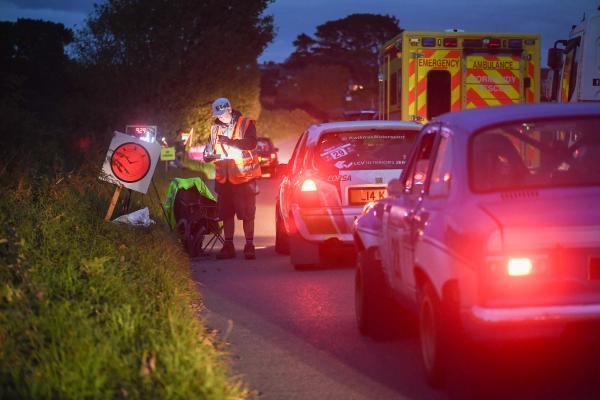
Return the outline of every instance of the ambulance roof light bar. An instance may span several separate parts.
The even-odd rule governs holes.
[[[463,47],[468,48],[478,48],[482,47],[483,44],[481,39],[464,39],[463,42]]]
[[[482,42],[486,47],[491,48],[500,48],[502,44],[502,42],[500,39],[492,38],[484,38]]]
[[[523,40],[521,39],[509,39],[508,42],[508,47],[510,48],[514,48],[521,49],[523,45]]]
[[[458,43],[458,39],[454,37],[455,38],[444,38],[443,41],[443,46],[446,47],[457,47]]]
[[[425,37],[421,39],[421,43],[423,47],[435,47],[436,45],[436,39],[432,37]]]

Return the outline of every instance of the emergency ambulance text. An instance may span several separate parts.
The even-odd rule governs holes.
[[[513,67],[513,61],[493,61],[483,60],[481,61],[473,61],[472,68],[477,69],[493,70],[504,69],[518,69]]]
[[[444,68],[459,68],[459,59],[445,59],[423,58],[418,58],[418,66],[421,67]]]

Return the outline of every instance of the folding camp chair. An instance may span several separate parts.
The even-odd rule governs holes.
[[[170,184],[174,187],[169,189],[170,194],[168,201],[173,213],[174,221],[171,221],[180,237],[188,254],[192,257],[206,255],[208,250],[212,250],[217,242],[224,244],[222,233],[222,221],[218,218],[216,202],[210,191],[199,178],[182,179],[177,177]]]

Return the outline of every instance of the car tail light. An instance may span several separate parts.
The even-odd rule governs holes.
[[[444,38],[443,41],[443,46],[446,47],[457,47],[458,41],[458,39],[456,38]]]
[[[314,180],[310,179],[305,179],[302,183],[300,188],[300,192],[298,198],[298,203],[301,208],[314,208],[320,206],[319,192],[317,190],[317,186]]]
[[[276,157],[276,153],[271,153],[270,156],[270,157],[273,161]]]
[[[316,192],[317,190],[316,183],[311,179],[307,179],[302,183],[301,190],[303,192]]]
[[[533,264],[530,258],[509,258],[507,265],[507,272],[509,276],[523,276],[530,275],[533,271]]]

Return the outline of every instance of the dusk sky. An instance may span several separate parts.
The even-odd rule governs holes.
[[[408,30],[439,31],[452,28],[459,28],[469,32],[509,32],[540,33],[542,38],[542,58],[545,62],[546,51],[557,40],[566,38],[571,26],[581,21],[583,15],[594,13],[600,4],[600,0],[348,0],[276,0],[267,8],[267,13],[274,16],[277,35],[272,43],[265,51],[258,61],[283,61],[293,50],[292,42],[299,33],[306,33],[313,36],[316,26],[328,21],[342,18],[353,13],[372,13],[393,15],[399,19],[401,27]],[[13,21],[19,18],[43,19],[63,23],[68,27],[75,28],[83,26],[86,17],[98,0],[0,0],[0,19]]]

